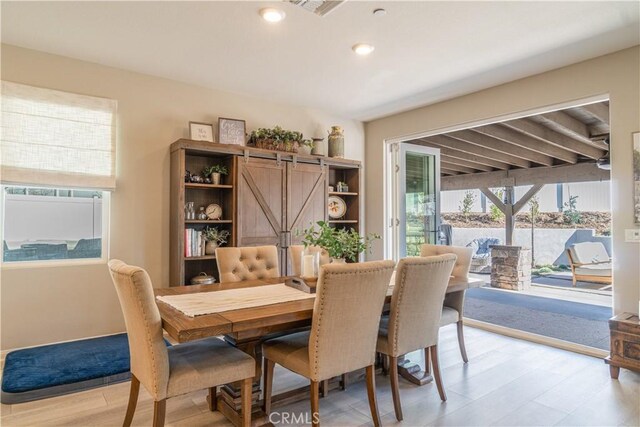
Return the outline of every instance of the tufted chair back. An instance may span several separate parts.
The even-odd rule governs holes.
[[[224,247],[216,249],[216,259],[221,282],[233,282],[280,277],[279,267],[278,250],[276,246],[258,246],[256,247]]]
[[[469,247],[449,246],[441,245],[423,244],[421,247],[421,252],[420,256],[423,257],[433,256],[447,254],[455,254],[457,258],[455,265],[451,274],[454,277],[463,279],[467,279],[469,273],[473,251],[473,249]]]
[[[443,303],[450,276],[457,257],[451,253],[437,256],[404,258],[399,261],[396,271],[396,279],[391,302],[391,309],[388,327],[388,347],[389,355],[397,357],[415,350],[431,347],[438,344],[438,334]]]
[[[319,381],[369,366],[374,364],[379,322],[384,302],[394,267],[394,261],[375,261],[371,262],[325,265],[321,270],[317,286],[317,293],[315,301],[309,343],[310,380]]]
[[[117,292],[124,317],[129,343],[131,372],[144,386],[156,401],[167,397],[167,388],[169,377],[169,361],[167,348],[164,341],[160,314],[155,301],[152,284],[147,272],[141,268],[128,265],[119,260],[111,260],[108,264],[111,276]]]
[[[304,249],[304,245],[293,245],[289,247],[294,277],[295,276],[300,276],[301,272],[301,259]],[[310,246],[309,249],[311,253],[320,252],[320,260],[319,264],[322,266],[331,262],[331,259],[327,251],[320,247],[314,246]]]

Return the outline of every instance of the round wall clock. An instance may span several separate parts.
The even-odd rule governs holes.
[[[210,220],[220,220],[222,217],[222,207],[217,204],[211,204],[206,207],[205,213]]]
[[[332,219],[339,219],[345,215],[347,209],[345,201],[341,198],[337,196],[328,196],[328,216]]]

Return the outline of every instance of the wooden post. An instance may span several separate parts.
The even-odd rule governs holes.
[[[515,197],[514,190],[514,186],[506,186],[505,189],[505,235],[506,245],[513,245],[513,234],[515,227],[515,222],[513,206]]]

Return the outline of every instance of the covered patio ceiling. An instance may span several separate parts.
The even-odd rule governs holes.
[[[596,167],[596,161],[607,153],[608,147],[604,140],[610,135],[609,102],[599,102],[488,125],[421,138],[407,142],[440,149],[441,159],[441,190],[475,189],[485,187],[510,187],[524,185],[536,185],[556,183],[609,180],[610,172]]]

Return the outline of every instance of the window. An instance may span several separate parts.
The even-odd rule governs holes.
[[[115,120],[117,103],[113,100],[44,89],[2,81],[1,151],[0,160],[2,188],[1,202],[3,251],[2,256],[3,263],[18,263],[31,261],[102,258],[106,256],[109,192],[115,188]]]

